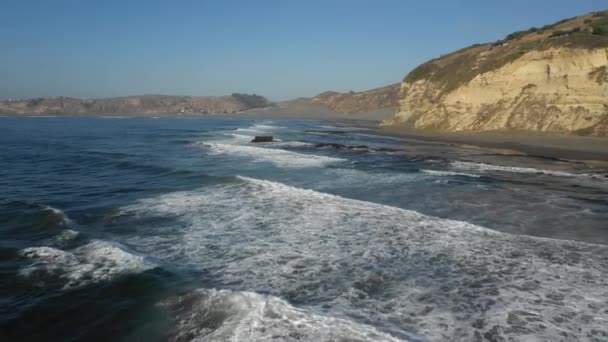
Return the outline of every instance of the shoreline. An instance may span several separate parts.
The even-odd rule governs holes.
[[[365,128],[367,133],[398,138],[441,143],[484,149],[501,154],[510,155],[521,154],[531,156],[579,161],[597,162],[608,168],[608,138],[552,134],[548,133],[523,131],[458,132],[442,132],[417,130],[410,126],[402,125],[379,127],[380,120],[368,117],[353,118],[336,115],[324,115],[328,113],[315,113],[311,115],[302,115],[301,111],[284,115],[274,112],[247,112],[240,114],[226,114],[202,116],[192,115],[112,114],[78,115],[80,114],[68,115],[64,114],[52,115],[30,114],[31,115],[15,114],[0,115],[5,117],[73,117],[90,118],[94,117],[119,118],[193,118],[204,119],[208,118],[274,120],[315,120],[347,125],[358,128]]]
[[[465,133],[421,131],[405,126],[380,127],[369,122],[363,122],[356,120],[333,121],[336,122],[343,122],[355,127],[370,129],[369,133],[392,137],[457,145],[490,150],[501,154],[512,155],[518,154],[531,156],[579,161],[603,162],[608,162],[608,138],[562,135],[538,132],[506,131],[479,132]]]

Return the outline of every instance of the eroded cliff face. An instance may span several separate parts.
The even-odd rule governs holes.
[[[452,131],[481,131],[510,129],[597,135],[608,135],[608,49],[603,48],[594,50],[563,48],[529,52],[516,60],[496,70],[478,75],[473,80],[444,95],[441,94],[443,87],[428,80],[419,80],[412,83],[403,82],[401,86],[401,97],[398,111],[391,123],[412,121],[416,128]]]
[[[478,45],[428,63],[420,67],[402,82],[398,109],[393,119],[389,120],[383,124],[409,123],[419,129],[455,131],[523,130],[599,136],[608,136],[608,50],[605,37],[586,35],[567,35],[550,40],[537,33],[531,33],[529,37],[523,37],[520,41]],[[588,18],[578,18],[590,22]]]

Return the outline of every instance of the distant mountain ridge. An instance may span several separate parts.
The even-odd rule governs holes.
[[[359,92],[350,92],[344,93],[329,91],[320,94],[310,99],[310,103],[324,106],[338,113],[351,114],[369,112],[390,108],[397,108],[399,99],[400,84],[392,84],[392,85]]]
[[[241,94],[235,93],[228,96],[186,96],[152,95],[133,96],[97,99],[87,99],[64,97],[54,97],[19,100],[8,100],[0,102],[0,113],[7,114],[31,114],[35,115],[68,114],[80,115],[95,114],[153,115],[172,114],[195,115],[220,114],[232,114],[255,108],[262,108],[272,106],[272,102],[261,96],[257,95]]]

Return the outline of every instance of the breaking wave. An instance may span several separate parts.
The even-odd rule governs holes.
[[[127,252],[122,246],[104,241],[94,240],[84,246],[68,251],[46,246],[30,247],[22,250],[18,253],[22,258],[29,260],[30,264],[20,270],[19,275],[34,280],[36,285],[40,287],[53,286],[58,286],[64,289],[78,288],[93,283],[110,280],[119,275],[144,271],[155,267],[155,265],[147,261],[144,257]],[[74,235],[73,231],[67,235]]]
[[[401,341],[370,326],[357,323],[351,320],[320,315],[307,310],[295,308],[287,302],[274,296],[266,296],[250,292],[199,289],[183,296],[166,301],[164,305],[169,308],[177,324],[169,334],[172,340],[241,341],[265,341],[270,340],[293,341]]]
[[[124,209],[153,216],[178,218],[182,230],[163,241],[135,237],[129,242],[157,257],[188,267],[205,266],[218,288],[262,292],[295,303],[306,303],[305,312],[321,307],[323,317],[347,317],[378,327],[391,336],[424,336],[432,340],[472,340],[476,334],[491,334],[508,339],[524,339],[528,336],[550,341],[602,331],[608,316],[603,308],[608,306],[608,283],[604,276],[608,270],[608,246],[506,234],[464,222],[430,217],[416,212],[295,187],[275,182],[239,176],[236,182],[193,191],[177,192],[145,200]],[[266,336],[255,329],[272,329],[276,323],[283,335],[283,323],[238,314],[226,322],[239,322],[239,329],[255,336]],[[259,303],[276,300],[250,294],[219,292],[217,296]],[[297,333],[315,338],[314,328],[297,325],[301,317],[292,322]],[[221,323],[203,334],[223,334],[231,329]],[[324,329],[322,319],[312,315],[311,322],[319,331]],[[257,311],[262,304],[245,305],[245,312]]]
[[[253,136],[252,135],[238,134],[234,133],[229,136],[232,138],[232,142],[239,142],[246,143],[250,142],[253,138]]]
[[[608,180],[605,176],[599,174],[581,173],[575,173],[560,171],[522,167],[506,166],[460,161],[454,161],[450,165],[456,169],[485,172],[486,171],[495,171],[515,173],[534,174],[542,174],[560,177],[568,177],[585,178],[599,180]]]
[[[266,162],[270,162],[278,166],[298,168],[305,167],[316,167],[328,165],[328,164],[344,162],[345,159],[324,156],[304,154],[279,149],[237,145],[217,143],[208,143],[203,145],[208,147],[211,153],[216,154],[227,154],[242,157],[252,158],[257,161]]]
[[[71,222],[69,218],[63,211],[56,208],[50,206],[46,206],[43,210],[43,212],[51,213],[48,216],[51,220],[60,223],[60,225],[69,225]]]
[[[424,169],[420,172],[433,176],[460,176],[476,178],[482,177],[479,175],[459,172],[447,171],[425,169]]]
[[[253,125],[248,127],[242,128],[238,128],[234,131],[241,133],[248,133],[250,134],[261,133],[265,132],[266,133],[273,131],[275,131],[281,129],[285,129],[285,127],[278,126],[265,124],[255,124]]]

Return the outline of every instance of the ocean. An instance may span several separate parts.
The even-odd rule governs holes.
[[[317,341],[608,341],[608,170],[586,163],[538,156],[508,155],[492,150],[379,135],[343,122],[194,118],[133,118],[1,117],[0,122],[0,340],[5,341]],[[274,135],[274,143],[250,143],[255,135]]]

